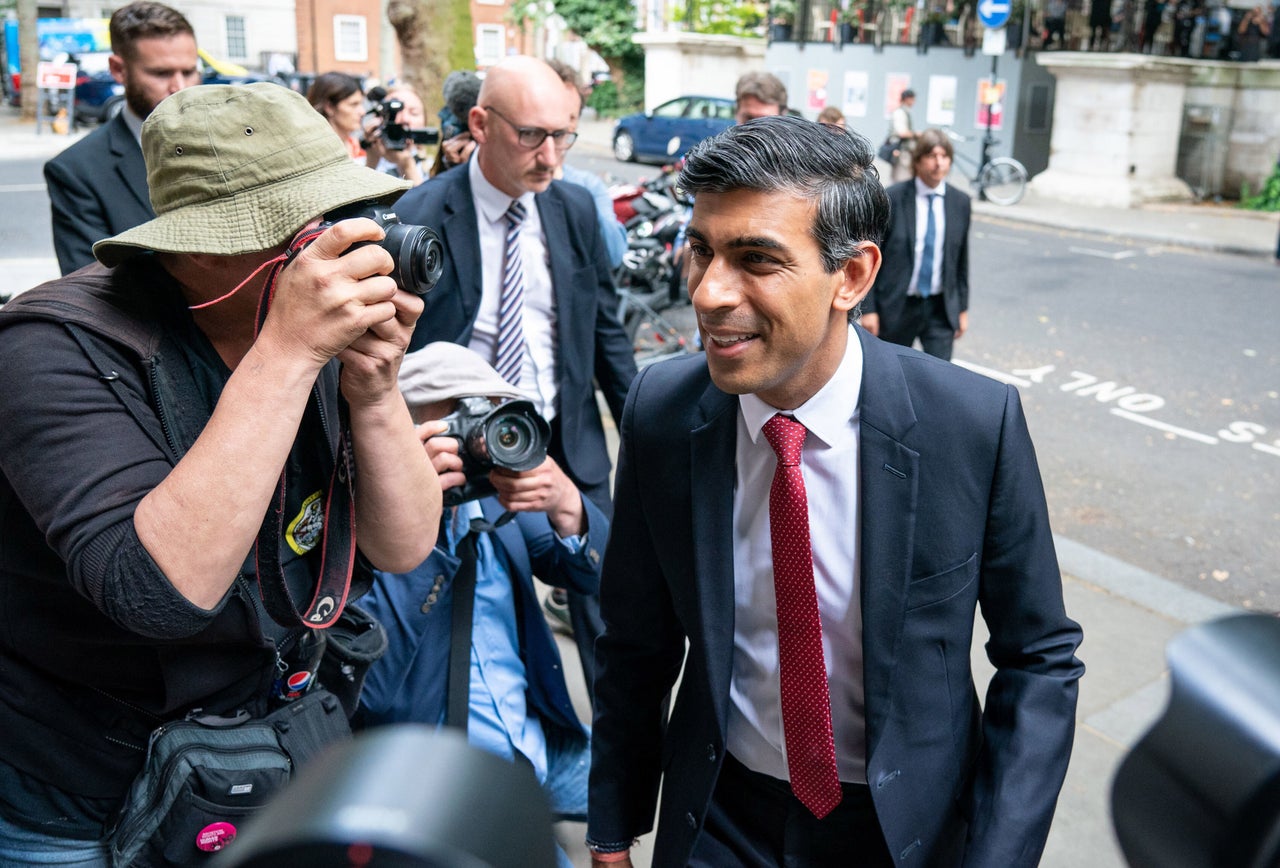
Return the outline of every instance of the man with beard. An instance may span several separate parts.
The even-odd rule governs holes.
[[[46,164],[44,171],[51,207],[54,245],[61,271],[64,275],[93,262],[92,244],[153,219],[140,140],[142,123],[161,100],[175,92],[200,83],[196,43],[192,26],[181,13],[160,3],[139,0],[122,7],[111,16],[109,28],[113,53],[108,62],[112,76],[125,87],[125,105],[120,114]]]

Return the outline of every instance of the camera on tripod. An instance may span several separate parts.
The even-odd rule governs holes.
[[[467,482],[444,492],[443,505],[453,506],[495,493],[495,489],[488,479],[489,472],[495,468],[523,471],[537,468],[545,460],[551,432],[548,423],[528,400],[510,399],[495,405],[485,396],[459,397],[456,409],[441,420],[448,425],[447,430],[436,436],[456,438]]]
[[[361,147],[369,148],[372,142],[380,138],[385,148],[390,151],[404,151],[410,143],[425,145],[439,144],[441,138],[439,129],[434,127],[412,128],[395,121],[404,108],[404,102],[391,96],[379,102],[367,113],[379,117],[379,124],[367,133],[367,138],[361,140]]]

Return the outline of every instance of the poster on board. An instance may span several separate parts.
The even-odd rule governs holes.
[[[845,71],[843,80],[842,110],[846,117],[855,118],[867,117],[868,109],[869,76],[866,71]]]
[[[928,126],[953,126],[955,122],[955,110],[958,84],[956,76],[940,75],[931,75],[929,79],[926,114],[926,122]]]

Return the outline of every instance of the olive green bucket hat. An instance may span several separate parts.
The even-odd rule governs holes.
[[[275,83],[263,82],[245,85],[204,85],[182,90],[163,100],[142,125],[142,147],[155,219],[94,245],[93,253],[104,265],[113,266],[143,251],[229,255],[265,251],[286,242],[315,217],[342,206],[361,201],[393,202],[410,184],[354,163],[336,132],[302,95]]]

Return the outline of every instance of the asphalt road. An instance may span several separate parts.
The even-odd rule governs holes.
[[[1280,589],[1274,577],[1280,557],[1280,305],[1275,301],[1276,268],[1268,261],[1125,242],[989,219],[976,220],[971,244],[971,331],[957,345],[955,361],[1019,386],[1037,447],[1056,533],[1229,603],[1266,611],[1280,610]],[[0,160],[0,263],[52,261],[48,206],[40,170],[44,159]],[[573,151],[570,161],[586,170],[629,180],[657,173],[658,167],[618,163],[593,151]],[[678,325],[692,327],[692,310],[683,306],[665,314]]]

